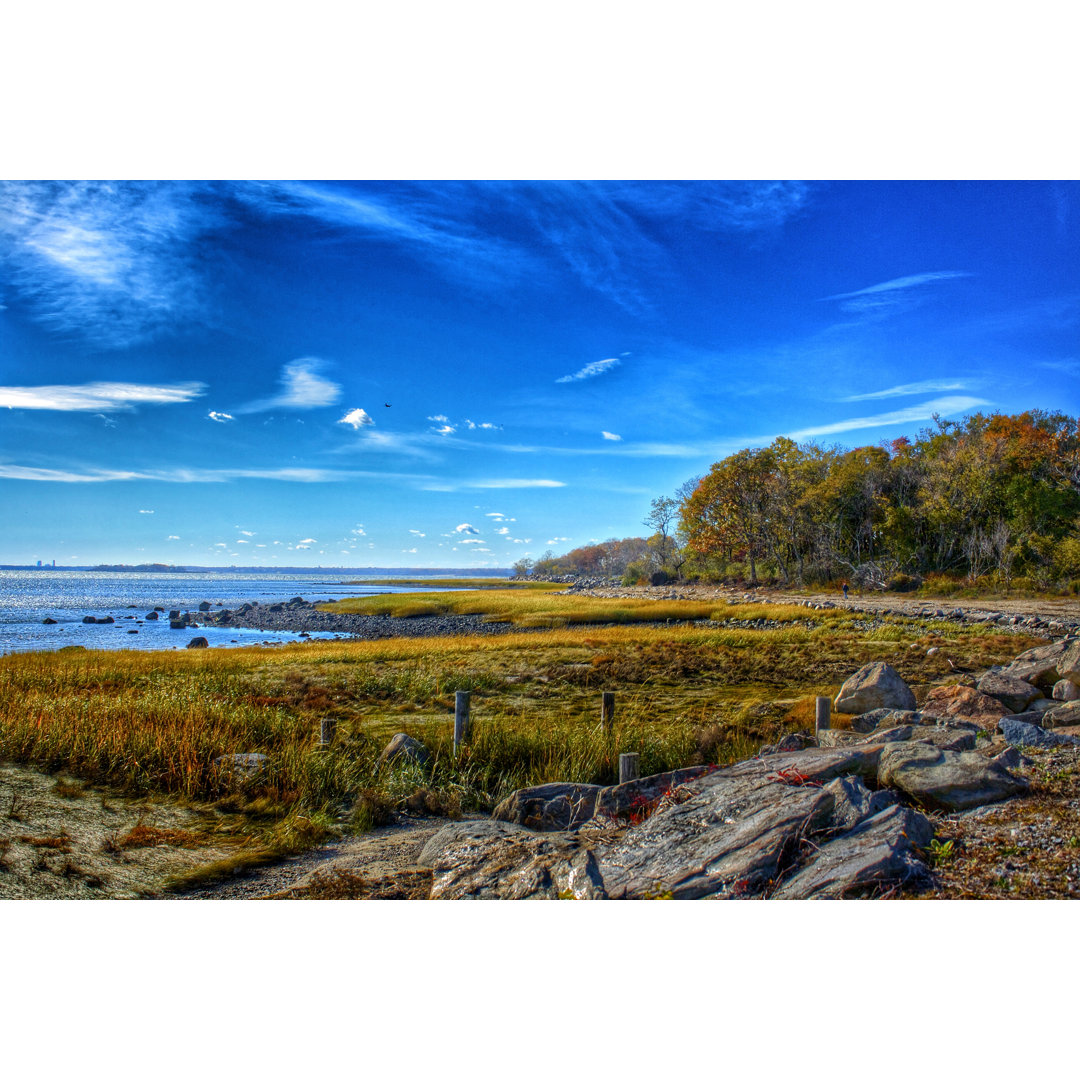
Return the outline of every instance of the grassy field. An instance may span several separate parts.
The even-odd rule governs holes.
[[[624,624],[712,619],[719,621],[731,618],[750,620],[765,618],[780,622],[791,622],[808,618],[806,610],[796,605],[729,604],[718,601],[664,600],[641,597],[606,599],[567,593],[564,584],[529,583],[513,588],[498,587],[475,591],[394,594],[346,599],[335,603],[318,605],[321,610],[369,615],[386,615],[401,618],[422,615],[479,614],[489,621],[510,623],[524,627],[555,628],[609,623]],[[852,612],[834,612],[829,617],[833,622],[857,618]]]
[[[643,775],[685,765],[736,761],[786,732],[812,726],[814,695],[831,693],[863,662],[886,659],[916,688],[950,675],[949,658],[962,670],[978,670],[1016,655],[1029,640],[976,627],[894,621],[868,633],[848,611],[814,612],[817,627],[805,626],[806,609],[736,607],[738,618],[764,617],[789,623],[766,631],[673,626],[567,627],[540,634],[299,644],[276,650],[249,649],[166,652],[68,650],[0,656],[0,759],[106,786],[132,797],[166,799],[209,810],[206,827],[244,842],[236,858],[259,861],[306,847],[344,828],[368,828],[404,799],[437,814],[486,809],[517,787],[550,781],[613,782],[620,752],[638,752]],[[485,594],[478,610],[501,617],[576,619],[569,606],[582,598],[521,594],[516,608],[497,592]],[[428,764],[378,767],[379,751],[398,730],[421,740],[432,753]],[[456,757],[451,749],[454,691],[472,690],[473,738]],[[267,754],[267,766],[251,777],[214,761],[235,753]],[[610,737],[600,731],[600,692],[616,692],[616,725]],[[336,741],[328,750],[317,746],[320,719],[338,720]],[[695,604],[643,602],[685,621]],[[454,611],[478,603],[476,595],[453,594]],[[388,599],[416,603],[415,594]],[[931,643],[942,651],[926,658]]]

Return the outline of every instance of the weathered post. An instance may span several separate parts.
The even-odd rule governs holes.
[[[831,703],[828,697],[820,696],[816,696],[815,732],[818,732],[829,729],[831,724],[830,717],[830,713]]]
[[[624,753],[619,755],[619,784],[626,783],[639,777],[639,753]]]
[[[320,720],[319,748],[326,748],[330,746],[333,740],[336,730],[337,724],[337,720],[332,718],[325,718]]]
[[[469,714],[471,691],[455,691],[455,711],[453,745],[455,754],[462,743],[467,742],[469,738],[470,718]]]
[[[615,708],[615,694],[612,692],[603,692],[602,698],[601,717],[602,731],[606,734],[611,734],[614,726]]]

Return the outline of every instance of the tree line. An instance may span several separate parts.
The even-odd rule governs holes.
[[[1065,414],[1035,410],[1015,415],[977,413],[959,422],[935,418],[918,436],[850,449],[778,438],[765,448],[740,450],[683,484],[673,496],[655,498],[643,523],[651,532],[647,537],[615,539],[515,565],[519,573],[618,576],[626,580],[739,578],[749,583],[822,584],[844,580],[856,587],[905,588],[932,574],[1009,586],[1080,588],[1080,421]]]

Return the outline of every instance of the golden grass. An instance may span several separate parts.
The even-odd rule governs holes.
[[[542,584],[522,588],[488,587],[481,594],[469,589],[453,593],[412,593],[353,598],[318,606],[321,610],[369,615],[408,617],[423,615],[480,614],[490,621],[507,621],[526,627],[545,627],[605,623],[664,622],[738,619],[743,621],[765,619],[783,623],[806,620],[810,615],[805,608],[795,605],[727,604],[715,601],[665,600],[640,597],[611,599],[567,593],[562,585]],[[832,609],[813,613],[815,621],[837,623],[856,619],[858,615],[845,609]]]
[[[790,730],[811,726],[813,696],[834,693],[842,680],[868,659],[886,659],[914,686],[949,675],[948,658],[970,670],[1003,661],[1029,645],[1029,640],[976,627],[934,626],[930,633],[911,623],[896,622],[869,634],[839,614],[810,629],[801,620],[770,630],[675,625],[566,628],[540,633],[302,644],[279,649],[22,653],[0,657],[0,757],[140,794],[178,795],[244,815],[260,838],[257,849],[237,853],[242,863],[315,844],[343,821],[370,827],[384,810],[423,788],[451,807],[485,809],[517,787],[556,780],[611,783],[620,752],[639,752],[643,774],[689,765],[735,761]],[[378,753],[397,730],[421,740],[432,754],[428,764],[379,768]],[[455,690],[472,690],[473,739],[456,757],[451,746]],[[214,761],[239,752],[266,754],[267,766],[252,775]],[[609,738],[599,727],[600,692],[616,691],[616,730]],[[317,747],[318,722],[329,715],[339,720],[333,749]],[[739,618],[756,618],[752,604],[738,606]],[[924,655],[930,642],[944,646],[934,658]],[[769,619],[784,609],[768,607]]]

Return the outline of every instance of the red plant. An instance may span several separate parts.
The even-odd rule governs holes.
[[[804,786],[823,787],[821,783],[804,774],[792,765],[767,776],[768,780],[792,786]]]

